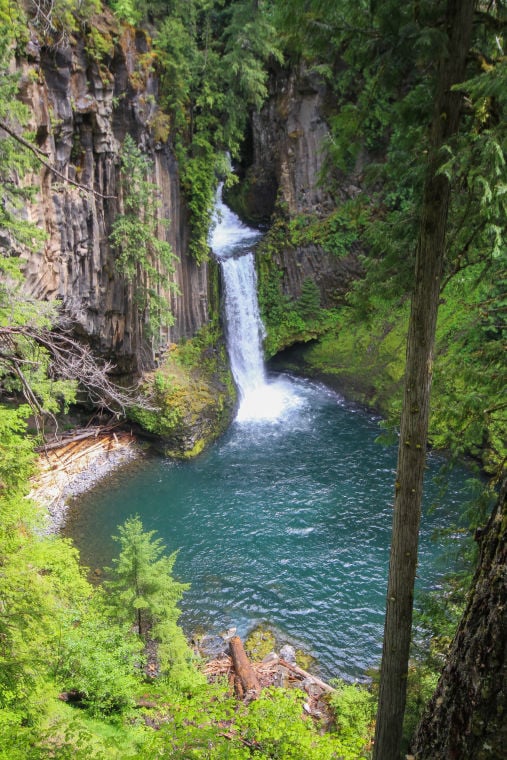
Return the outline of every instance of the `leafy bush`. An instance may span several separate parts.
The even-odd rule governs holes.
[[[338,752],[340,757],[344,760],[356,760],[360,758],[369,757],[368,750],[370,746],[373,734],[373,727],[376,708],[375,698],[366,687],[357,685],[340,682],[336,690],[330,697],[330,702],[335,712]]]

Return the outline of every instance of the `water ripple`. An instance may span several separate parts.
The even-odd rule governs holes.
[[[120,523],[133,513],[140,513],[146,530],[158,530],[169,551],[180,550],[174,571],[178,578],[193,585],[182,601],[182,623],[189,633],[198,628],[219,631],[234,625],[241,636],[261,622],[274,628],[281,642],[289,641],[306,649],[317,658],[324,676],[360,677],[380,659],[396,452],[375,443],[378,432],[376,419],[346,405],[340,397],[319,385],[285,377],[300,403],[287,411],[282,426],[268,421],[235,423],[220,442],[194,462],[176,463],[157,459],[129,475],[123,484],[117,480],[74,503],[66,529],[75,538],[85,564],[93,568],[109,564],[117,547],[110,538]],[[418,585],[426,588],[438,582],[438,574],[449,566],[441,560],[442,544],[430,541],[435,530],[456,519],[465,498],[463,473],[455,472],[451,485],[451,497],[423,518]],[[428,478],[426,504],[432,504],[438,491]],[[430,466],[435,473],[440,461],[432,455]]]

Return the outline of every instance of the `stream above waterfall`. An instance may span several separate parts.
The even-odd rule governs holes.
[[[83,562],[93,570],[110,564],[118,548],[111,537],[126,518],[138,513],[146,531],[156,530],[170,552],[178,550],[174,576],[192,585],[181,603],[183,629],[190,635],[197,631],[212,633],[236,626],[241,637],[260,624],[273,629],[280,643],[289,642],[315,656],[324,677],[362,678],[369,667],[378,665],[381,651],[397,449],[377,444],[379,418],[347,402],[323,385],[287,375],[267,375],[262,358],[263,329],[256,300],[254,262],[251,247],[258,235],[219,203],[220,219],[210,241],[222,268],[228,352],[239,395],[238,415],[225,436],[195,460],[184,462],[153,458],[117,474],[72,505],[65,530],[80,550]],[[432,538],[459,520],[466,497],[466,470],[456,469],[446,476],[448,488],[443,496],[433,478],[445,460],[437,454],[429,455],[418,574],[418,589],[432,589],[455,562],[442,538]]]

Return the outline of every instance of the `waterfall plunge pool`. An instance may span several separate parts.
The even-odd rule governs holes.
[[[325,387],[292,377],[272,379],[279,392],[288,394],[283,413],[276,419],[235,421],[224,437],[198,459],[188,462],[154,459],[120,472],[71,505],[65,530],[80,550],[83,563],[93,569],[109,565],[118,548],[111,538],[119,524],[132,514],[139,514],[146,530],[156,530],[169,551],[179,550],[174,576],[192,585],[183,598],[181,624],[188,635],[198,630],[217,633],[235,625],[242,636],[261,623],[274,629],[281,643],[289,641],[315,656],[324,675],[359,678],[380,660],[391,525],[392,499],[396,460],[395,448],[377,445],[378,419],[351,406]],[[422,523],[418,588],[430,589],[453,563],[442,540],[433,540],[433,534],[459,519],[466,496],[464,471],[453,470],[444,499],[438,504],[438,487],[432,480],[443,460],[430,454]]]
[[[263,328],[257,304],[255,271],[251,246],[260,233],[246,227],[218,200],[219,219],[210,242],[221,265],[225,294],[226,334],[231,365],[240,396],[238,416],[224,437],[194,461],[150,460],[121,472],[72,505],[65,530],[80,550],[83,563],[93,569],[109,565],[118,548],[111,537],[128,516],[139,513],[146,531],[156,530],[170,552],[179,550],[174,576],[192,586],[183,598],[181,623],[189,636],[195,631],[218,632],[234,626],[242,637],[259,624],[273,628],[280,643],[291,642],[317,658],[322,675],[361,678],[367,669],[380,663],[396,460],[396,449],[376,444],[379,419],[351,405],[322,385],[288,376],[266,377],[262,353]],[[432,535],[458,521],[467,497],[465,470],[452,471],[444,498],[438,503],[438,489],[431,476],[436,474],[443,460],[431,454],[427,473],[419,559],[419,588],[430,589],[454,563],[442,541],[432,539]]]

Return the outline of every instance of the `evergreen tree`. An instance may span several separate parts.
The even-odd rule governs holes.
[[[385,626],[374,753],[375,760],[393,760],[400,757],[412,623],[412,614],[424,473],[426,457],[434,342],[444,258],[448,211],[451,187],[448,179],[441,171],[443,146],[457,132],[462,106],[462,94],[452,90],[453,85],[463,81],[472,32],[473,0],[448,0],[445,30],[449,36],[448,49],[439,64],[427,173],[420,216],[420,229],[416,255],[414,286],[408,336],[404,402],[401,421]]]
[[[113,560],[112,579],[107,582],[106,586],[112,594],[112,601],[119,617],[135,625],[140,636],[147,637],[155,626],[162,621],[176,621],[180,613],[176,606],[188,586],[174,580],[172,573],[177,554],[164,555],[165,548],[160,538],[154,538],[155,531],[145,532],[139,516],[129,518],[118,529],[118,535],[113,537],[121,546],[119,557]]]
[[[149,334],[156,335],[161,324],[172,324],[173,320],[166,291],[173,291],[177,288],[169,278],[174,271],[175,257],[168,242],[164,239],[165,227],[168,222],[159,218],[158,213],[160,203],[156,186],[148,179],[152,167],[146,156],[142,154],[130,135],[126,135],[121,154],[121,182],[123,213],[117,215],[113,223],[110,239],[117,253],[116,268],[134,288],[134,298],[138,311],[146,325]]]

